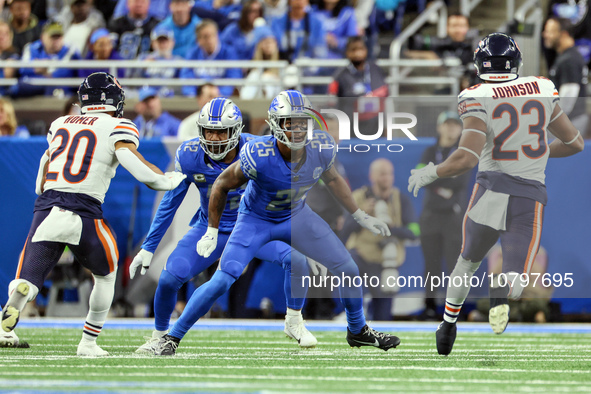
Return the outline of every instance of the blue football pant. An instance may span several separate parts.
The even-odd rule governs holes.
[[[359,275],[358,268],[343,244],[325,221],[324,221],[306,205],[302,210],[284,222],[275,223],[245,214],[239,214],[236,224],[224,251],[219,268],[211,279],[194,292],[185,310],[170,332],[173,337],[182,338],[198,319],[207,313],[217,298],[224,294],[241,274],[246,266],[262,246],[272,241],[282,241],[290,244],[301,253],[325,265],[333,275],[354,277]],[[339,290],[346,312],[350,332],[359,333],[365,324],[362,303],[362,288],[341,286]],[[295,275],[305,275],[309,272],[306,260],[294,260],[291,265]],[[298,294],[300,289],[293,289]]]
[[[168,330],[171,316],[176,304],[178,291],[183,285],[205,270],[220,258],[230,235],[226,232],[218,232],[218,246],[208,258],[201,257],[196,251],[196,245],[207,230],[207,226],[197,226],[190,229],[178,243],[176,247],[169,257],[160,277],[154,300],[155,326],[156,330],[163,331]],[[287,244],[280,242],[271,242],[262,246],[253,257],[272,262],[283,267],[285,271],[284,288],[286,303],[289,308],[298,310],[302,308],[305,298],[305,292],[298,298],[292,297],[291,283],[297,280],[292,276],[291,263],[292,259],[299,261],[298,266],[306,264],[306,260],[304,256],[290,248]]]

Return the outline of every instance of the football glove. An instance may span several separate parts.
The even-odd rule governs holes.
[[[145,275],[150,266],[153,255],[154,254],[143,249],[142,248],[134,258],[129,268],[129,273],[130,279],[134,279],[137,270],[141,265],[141,275]]]
[[[415,169],[411,170],[411,175],[409,178],[409,182],[408,191],[413,193],[414,197],[417,197],[419,189],[425,186],[430,184],[439,178],[436,171],[437,167],[431,161],[428,165],[420,169]]]
[[[216,248],[217,244],[218,229],[213,227],[208,227],[206,232],[198,242],[196,248],[198,254],[206,258],[210,256]]]
[[[390,229],[386,223],[376,218],[369,215],[365,212],[359,209],[354,213],[352,215],[353,217],[359,225],[369,230],[376,235],[389,236],[391,235]]]
[[[170,183],[170,188],[165,190],[172,190],[176,188],[187,176],[181,172],[171,171],[172,172],[167,172],[163,175],[165,176],[169,179]]]

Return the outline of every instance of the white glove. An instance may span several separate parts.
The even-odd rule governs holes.
[[[409,182],[408,191],[413,193],[414,196],[417,197],[419,189],[425,186],[430,184],[439,178],[436,171],[437,167],[431,161],[428,165],[420,169],[415,169],[411,170],[411,175],[409,178]]]
[[[142,267],[141,271],[141,275],[145,275],[151,263],[152,258],[154,254],[150,252],[143,249],[142,248],[134,258],[129,268],[129,275],[131,280],[135,277],[136,271],[140,266]]]
[[[173,171],[171,172],[167,172],[163,175],[170,179],[170,189],[167,190],[172,190],[176,188],[186,177],[186,175],[180,172]]]
[[[328,271],[327,267],[316,261],[308,257],[307,256],[307,261],[311,271],[313,275],[318,275],[323,277],[327,277]]]
[[[198,254],[206,258],[210,256],[216,248],[217,244],[218,229],[213,227],[208,227],[206,232],[198,242],[196,248]]]
[[[352,215],[353,217],[359,225],[369,230],[376,235],[389,236],[391,235],[390,229],[386,223],[374,217],[370,216],[365,212],[359,209],[354,213]]]

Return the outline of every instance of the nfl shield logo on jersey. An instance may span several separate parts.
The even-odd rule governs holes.
[[[322,167],[316,167],[313,173],[313,177],[314,179],[318,179],[322,174],[323,170]]]

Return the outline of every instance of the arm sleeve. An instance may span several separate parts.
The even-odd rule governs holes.
[[[156,190],[171,190],[171,179],[165,175],[161,175],[156,173],[143,162],[141,161],[139,157],[127,148],[120,148],[115,151],[116,156],[121,165],[125,168],[139,181]]]
[[[146,238],[142,245],[142,249],[152,253],[154,253],[173,220],[176,212],[183,200],[191,183],[188,177],[175,189],[166,192],[158,207],[157,211],[150,227],[150,229]]]

